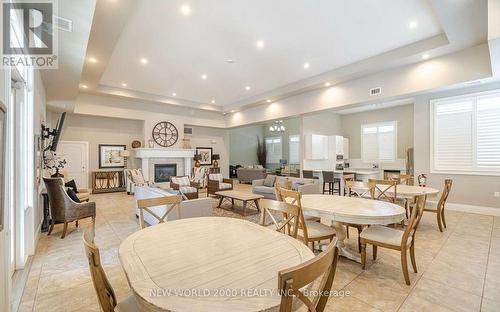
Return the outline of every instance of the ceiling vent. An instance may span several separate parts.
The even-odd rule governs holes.
[[[63,31],[72,32],[72,21],[68,19],[63,18],[58,16],[54,16],[54,27],[58,29]]]
[[[184,127],[184,134],[192,135],[193,133],[193,128],[191,127]]]
[[[382,92],[382,91],[381,87],[376,87],[378,88],[374,88],[370,89],[370,96],[380,95]]]

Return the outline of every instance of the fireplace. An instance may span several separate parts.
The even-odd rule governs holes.
[[[154,167],[154,181],[157,183],[166,182],[170,182],[170,178],[173,177],[177,176],[177,165],[175,164],[155,164]]]

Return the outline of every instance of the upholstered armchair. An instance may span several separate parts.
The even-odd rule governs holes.
[[[233,180],[231,179],[227,179],[223,178],[222,174],[209,174],[208,183],[207,195],[215,195],[216,192],[221,191],[232,190],[233,188]]]
[[[207,181],[208,171],[208,167],[194,167],[193,176],[194,177],[190,180],[193,182],[197,183],[199,186],[199,188],[203,188],[207,187]]]
[[[95,225],[96,207],[94,202],[78,203],[72,200],[67,193],[64,186],[64,182],[62,178],[43,178],[48,193],[51,216],[50,227],[48,233],[50,236],[55,224],[63,223],[64,226],[61,238],[65,238],[69,222],[75,221],[78,228],[78,220],[86,218],[92,218],[93,225]]]
[[[129,194],[133,194],[136,186],[149,186],[154,185],[154,182],[146,181],[144,177],[141,169],[125,169],[126,189],[127,193]]]
[[[186,176],[182,176],[184,177],[172,177],[171,179],[170,186],[172,189],[180,191],[181,193],[185,195],[187,199],[195,199],[199,197],[198,194],[199,184],[195,182],[188,180],[190,179]]]

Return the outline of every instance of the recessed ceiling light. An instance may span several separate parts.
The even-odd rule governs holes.
[[[265,101],[268,103],[271,103],[271,100],[269,99]]]
[[[227,59],[226,62],[227,63],[231,64],[235,62],[234,61],[233,59]]]
[[[97,59],[93,57],[91,57],[87,60],[92,63],[97,63]]]
[[[263,40],[258,40],[256,43],[257,48],[261,49],[263,48],[265,44]]]
[[[306,64],[305,62],[303,66],[304,68],[305,69],[309,69],[310,67],[310,65],[307,61]]]
[[[422,59],[425,60],[429,58],[430,56],[430,55],[426,53],[422,55]]]
[[[234,113],[235,113],[235,110],[232,110],[229,112]]]
[[[188,16],[191,14],[191,10],[190,6],[189,6],[185,4],[180,7],[180,11],[183,15]]]
[[[178,95],[174,92],[173,94],[172,92],[172,96],[176,97],[174,96]]]
[[[205,74],[204,74],[200,77],[205,80],[207,79],[207,75]]]
[[[127,87],[127,83],[124,82],[120,85],[123,87]]]
[[[327,82],[323,85],[326,87],[330,87],[331,85],[331,83],[329,82]]]
[[[89,87],[87,85],[83,84],[80,86],[84,89],[87,89]]]
[[[147,58],[141,58],[140,61],[141,64],[148,64],[148,62],[149,62]]]
[[[408,25],[408,26],[410,29],[414,29],[417,28],[418,24],[418,22],[416,21],[410,21]]]
[[[215,100],[211,100],[211,103],[214,104],[217,102]]]
[[[248,91],[252,89],[251,88],[250,86],[246,86],[245,89],[246,90]]]

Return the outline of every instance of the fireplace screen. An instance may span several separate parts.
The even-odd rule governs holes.
[[[177,165],[175,164],[155,164],[154,167],[154,178],[155,182],[159,183],[164,182],[170,182],[170,178],[173,177],[177,176]]]

